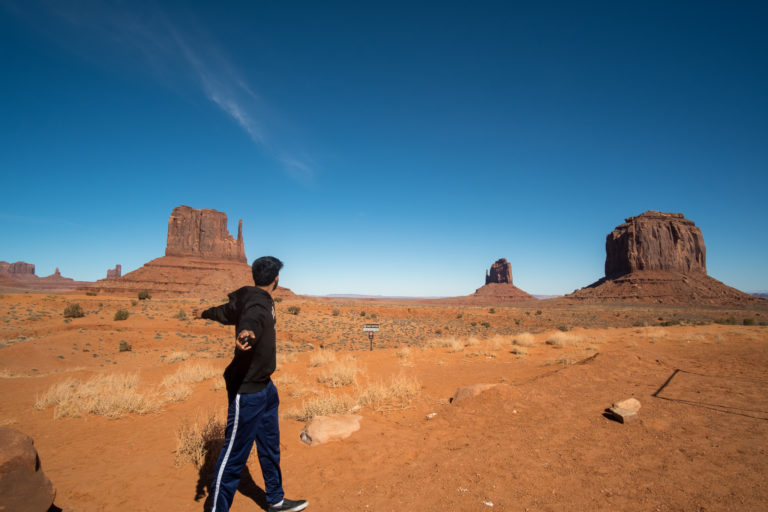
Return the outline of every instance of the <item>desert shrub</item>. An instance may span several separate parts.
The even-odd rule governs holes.
[[[356,375],[359,371],[356,365],[352,362],[339,362],[329,367],[317,378],[318,382],[322,383],[330,387],[341,387],[350,385],[354,383]]]
[[[558,325],[558,329],[562,332],[566,332],[570,329],[567,326],[563,325],[559,326]]]
[[[491,324],[489,322],[485,321],[481,323],[482,326],[486,328],[490,328]]]
[[[172,317],[174,318],[182,321],[187,319],[187,317],[186,313],[183,309],[179,309],[179,311]]]
[[[131,300],[131,306],[135,307],[138,303],[138,301],[136,300]]]
[[[477,322],[473,321],[469,323],[471,324],[470,325],[473,327],[475,327],[477,324]]]
[[[171,363],[180,362],[186,360],[190,355],[186,352],[176,351],[178,352],[173,352],[164,358],[166,362]]]
[[[465,343],[457,338],[450,338],[448,343],[449,352],[454,353],[463,351],[465,348]]]
[[[320,350],[311,354],[309,362],[310,367],[314,367],[321,366],[327,364],[336,360],[336,356],[335,352],[328,350]]]
[[[299,410],[290,411],[286,416],[304,420],[308,420],[316,416],[322,416],[334,414],[346,413],[355,407],[358,404],[354,397],[347,395],[334,395],[329,393],[324,395],[315,396],[304,402]]]
[[[580,336],[578,336],[571,333],[558,332],[553,334],[546,340],[546,344],[551,345],[557,348],[562,348],[566,346],[575,346],[579,344],[584,339]]]
[[[68,304],[65,308],[63,314],[64,318],[79,318],[84,316],[84,313],[81,307],[77,302],[72,304]]]
[[[519,356],[523,356],[527,355],[528,351],[528,349],[524,346],[514,346],[510,351],[511,353]]]
[[[287,308],[287,312],[290,314],[294,315],[298,315],[300,311],[300,307],[298,306],[290,306]]]
[[[755,319],[753,318],[744,318],[743,321],[743,325],[748,326],[752,326],[756,324]]]
[[[87,291],[85,294],[88,296],[96,296],[97,294],[96,292],[92,291]]]
[[[128,311],[123,309],[120,309],[115,312],[114,319],[116,321],[120,321],[125,320],[129,317],[129,313]]]
[[[141,394],[137,390],[139,379],[137,374],[110,374],[96,376],[85,382],[69,379],[53,386],[43,396],[38,398],[34,407],[41,410],[50,405],[55,405],[54,418],[69,417],[76,417],[86,414],[100,415],[110,418],[118,418],[130,413],[143,414],[155,411],[160,405],[154,397]]]
[[[530,347],[535,345],[535,339],[533,335],[527,332],[516,334],[513,339],[513,344],[519,346],[526,347]]]
[[[516,318],[515,320],[514,318],[514,321],[517,327],[518,326],[519,326],[521,322],[521,319]]]
[[[410,356],[411,352],[410,348],[406,346],[398,350],[396,353],[397,356],[404,359]]]
[[[275,303],[279,303],[283,301],[283,298],[281,297],[274,297],[274,299],[273,299]]]
[[[151,299],[151,296],[148,290],[143,290],[138,293],[138,299],[141,300],[147,300]]]
[[[191,387],[186,384],[182,383],[176,383],[169,386],[166,386],[163,392],[163,394],[169,402],[182,402],[186,400],[192,393]]]
[[[664,326],[671,326],[680,325],[681,323],[682,322],[678,319],[672,319],[661,322],[659,325]]]
[[[340,312],[338,309],[334,309],[332,312],[332,316],[337,317],[335,316],[339,316]]]
[[[198,417],[195,421],[184,420],[176,433],[177,445],[175,452],[175,463],[177,467],[187,462],[191,462],[198,468],[202,467],[207,458],[218,453],[225,437],[225,423],[219,421],[214,413],[210,413],[207,418]]]
[[[461,319],[463,316],[463,314],[462,313],[458,313],[456,317],[457,319]]]
[[[715,320],[715,323],[719,324],[730,325],[736,325],[737,323],[735,317],[731,316],[726,318],[722,319]]]
[[[490,314],[495,314],[496,311],[495,308],[490,308],[489,311]]]
[[[220,375],[220,371],[209,364],[194,363],[181,366],[174,374],[167,376],[162,380],[161,385],[165,387],[170,387],[179,383],[196,383]]]
[[[387,382],[378,382],[357,390],[357,403],[362,407],[368,406],[376,410],[380,410],[384,408],[405,408],[419,393],[421,389],[421,384],[416,378],[408,376],[401,375],[392,378]]]
[[[365,317],[366,316],[366,312],[364,311],[360,311],[360,315],[361,317]]]
[[[537,310],[535,314],[537,315],[541,315],[542,314],[542,310],[538,309],[540,310]]]
[[[125,352],[130,351],[132,350],[132,346],[125,340],[121,340],[119,344],[119,352]]]

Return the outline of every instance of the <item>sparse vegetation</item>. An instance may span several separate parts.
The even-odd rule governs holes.
[[[143,290],[138,293],[138,299],[141,300],[147,300],[151,299],[151,296],[148,290]]]
[[[347,386],[355,383],[355,377],[359,370],[354,362],[346,361],[344,362],[339,362],[327,368],[317,379],[317,381],[333,388]]]
[[[121,340],[119,344],[119,352],[124,352],[131,351],[132,349],[132,345],[130,344],[125,340]]]
[[[63,315],[66,318],[79,318],[85,315],[79,303],[73,303],[67,305],[64,310]]]
[[[335,352],[327,350],[321,350],[311,354],[309,362],[310,367],[316,367],[321,366],[327,364],[336,360],[336,356]]]
[[[129,317],[129,313],[128,311],[123,309],[120,309],[115,312],[114,319],[116,321],[121,321],[125,320]]]
[[[558,332],[549,336],[546,341],[546,344],[553,346],[557,348],[563,348],[566,346],[576,346],[583,341],[583,337],[570,333],[562,332]]]
[[[287,312],[292,315],[298,315],[300,311],[300,307],[298,306],[292,305],[294,306],[290,306],[287,308]]]
[[[210,413],[206,418],[199,417],[194,421],[184,420],[176,433],[177,445],[175,452],[175,463],[177,467],[189,462],[198,468],[202,467],[209,454],[216,454],[220,451],[220,447],[224,440],[225,434],[225,423],[218,420],[214,413]]]
[[[74,379],[68,379],[51,387],[46,394],[38,398],[35,404],[35,408],[42,409],[54,404],[54,418],[71,417],[77,417],[87,414],[101,415],[110,418],[118,418],[130,413],[143,414],[155,411],[159,406],[158,401],[150,396],[146,396],[137,390],[139,379],[137,374],[107,374],[95,376],[84,383]]]
[[[187,320],[187,316],[185,311],[183,309],[179,309],[178,312],[172,317],[174,318],[182,321]]]

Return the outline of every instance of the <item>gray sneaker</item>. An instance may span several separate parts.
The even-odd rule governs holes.
[[[269,512],[297,512],[305,509],[308,504],[308,500],[294,500],[284,499],[280,502],[275,504],[269,504]]]

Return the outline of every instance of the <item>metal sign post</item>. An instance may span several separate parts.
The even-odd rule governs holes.
[[[375,332],[379,331],[379,324],[364,324],[363,330],[364,332],[368,332],[370,345],[370,351],[374,350],[373,349],[373,345],[374,333]]]

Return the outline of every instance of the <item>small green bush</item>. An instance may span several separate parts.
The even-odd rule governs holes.
[[[120,309],[115,312],[114,319],[116,321],[120,321],[125,320],[129,317],[129,313],[128,311],[123,309]]]
[[[84,313],[81,307],[77,302],[72,304],[68,304],[65,308],[63,314],[64,318],[79,318],[84,316]]]
[[[125,352],[130,351],[132,350],[132,346],[125,340],[121,340],[119,344],[119,352]]]
[[[290,314],[294,315],[298,315],[300,311],[300,307],[298,306],[290,306],[287,308],[287,312]]]
[[[143,290],[138,293],[138,299],[141,300],[147,300],[151,299],[151,296],[148,290]]]

